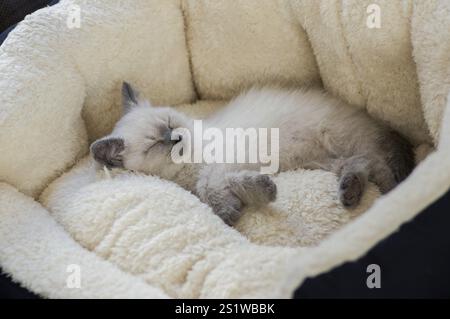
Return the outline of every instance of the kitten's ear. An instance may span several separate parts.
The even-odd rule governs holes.
[[[125,148],[124,140],[121,138],[109,137],[111,138],[103,138],[92,143],[90,150],[93,157],[97,162],[109,168],[119,167],[123,167],[122,153]]]
[[[133,108],[133,107],[138,105],[139,101],[139,92],[131,85],[127,82],[124,81],[122,85],[122,99],[123,113],[125,114]]]

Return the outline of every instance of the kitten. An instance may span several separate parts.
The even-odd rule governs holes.
[[[215,127],[222,130],[228,128],[279,128],[279,171],[294,170],[298,168],[313,169],[323,169],[336,173],[339,179],[338,197],[345,207],[355,207],[360,201],[368,181],[374,182],[382,193],[386,193],[407,177],[413,168],[414,162],[411,144],[397,133],[372,119],[364,112],[331,97],[318,89],[304,89],[293,91],[273,89],[253,89],[233,99],[224,109],[202,122],[204,127]],[[125,82],[122,89],[124,113],[111,134],[94,142],[91,146],[91,153],[97,162],[110,168],[118,167],[154,175],[173,181],[198,196],[200,200],[210,205],[215,213],[231,226],[240,216],[244,205],[263,206],[275,200],[277,189],[270,176],[257,172],[262,163],[234,164],[175,163],[171,156],[173,148],[187,142],[181,135],[175,136],[174,131],[182,127],[193,133],[194,120],[189,118],[169,107],[154,107],[147,101],[140,98],[137,91]]]

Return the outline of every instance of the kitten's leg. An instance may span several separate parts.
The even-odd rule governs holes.
[[[377,185],[381,193],[384,194],[388,192],[394,188],[399,182],[396,180],[395,175],[387,163],[383,159],[378,158],[371,161],[369,180]]]
[[[230,171],[222,166],[207,166],[201,172],[196,187],[196,193],[201,200],[211,206],[214,212],[220,217],[229,225],[233,225],[238,220],[242,214],[242,209],[244,205],[262,206],[274,200],[276,196],[276,186],[268,176],[259,174],[252,171],[242,171],[236,172]]]
[[[220,217],[226,224],[233,225],[238,220],[241,215],[241,211],[243,204],[241,200],[233,193],[230,186],[226,181],[226,176],[228,172],[225,166],[221,165],[207,165],[200,171],[195,192],[201,201],[209,205],[213,209],[214,213]]]
[[[245,205],[249,205],[257,207],[261,207],[266,205],[276,199],[277,191],[276,185],[268,175],[264,175],[254,171],[243,170],[243,171],[228,173],[226,178],[232,190],[242,201]]]
[[[225,187],[208,188],[200,199],[211,207],[216,215],[218,215],[226,224],[231,226],[236,223],[239,218],[241,217],[242,213],[243,204],[239,197],[233,193],[230,187],[224,186]]]

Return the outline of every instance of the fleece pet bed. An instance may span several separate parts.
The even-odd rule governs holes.
[[[366,23],[373,11],[372,1],[252,0],[232,1],[100,1],[63,1],[53,7],[40,10],[21,22],[0,48],[0,147],[0,265],[16,281],[43,297],[148,298],[186,297],[201,298],[290,297],[295,289],[305,278],[322,273],[344,262],[358,258],[450,188],[450,112],[447,103],[450,90],[450,4],[446,1],[375,1],[380,11],[380,28],[370,28]],[[290,87],[321,83],[329,91],[390,125],[415,144],[418,161],[424,159],[407,180],[386,196],[381,197],[372,184],[358,210],[349,211],[340,206],[336,197],[337,178],[329,172],[300,170],[275,176],[280,195],[273,205],[258,211],[248,210],[235,228],[229,228],[194,196],[172,183],[150,176],[120,172],[96,171],[87,155],[89,143],[110,131],[120,114],[120,84],[125,79],[133,83],[155,104],[178,105],[179,110],[201,117],[215,111],[239,91],[257,83]],[[74,264],[80,269],[80,287],[67,284]],[[79,28],[66,22],[79,12]]]

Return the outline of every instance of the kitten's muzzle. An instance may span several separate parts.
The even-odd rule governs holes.
[[[182,141],[182,135],[177,135],[179,134],[172,136],[173,129],[167,129],[163,136],[164,142],[164,144],[169,145],[174,145]]]

